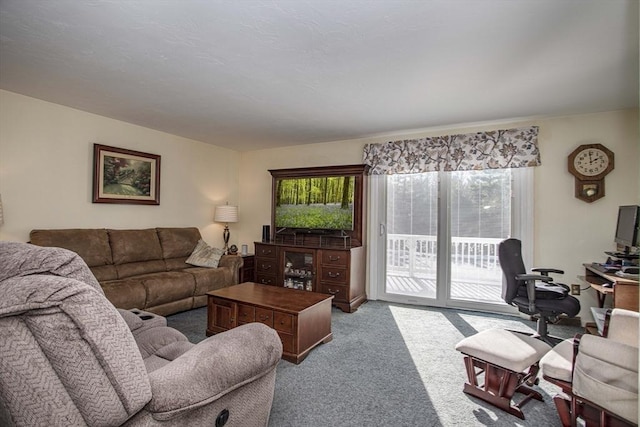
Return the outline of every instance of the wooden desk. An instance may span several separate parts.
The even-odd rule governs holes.
[[[611,295],[612,300],[611,305],[612,308],[622,308],[634,311],[639,311],[639,281],[620,277],[614,274],[604,273],[598,270],[590,264],[582,264],[585,268],[585,276],[579,278],[590,285],[596,292],[599,308],[605,307],[605,302],[607,295]],[[611,285],[611,287],[603,286],[605,285]]]

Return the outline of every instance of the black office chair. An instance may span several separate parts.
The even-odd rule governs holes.
[[[564,314],[570,317],[574,317],[580,312],[580,302],[574,297],[569,295],[569,287],[563,284],[555,283],[548,273],[563,274],[562,270],[547,268],[536,268],[531,270],[540,274],[527,274],[521,254],[521,240],[511,238],[505,240],[499,244],[499,260],[505,279],[503,284],[502,295],[505,302],[516,307],[521,312],[537,318],[537,335],[544,341],[553,346],[562,340],[548,335],[547,324],[556,322],[560,315]]]

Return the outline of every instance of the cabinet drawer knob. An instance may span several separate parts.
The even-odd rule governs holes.
[[[328,292],[333,295],[335,295],[339,293],[340,291],[339,289],[334,291],[330,288],[328,288]]]
[[[262,264],[261,267],[262,270],[269,270],[271,269],[271,265],[268,265]]]
[[[330,262],[331,261],[336,261],[340,260],[341,257],[339,256],[334,257],[330,255],[328,257]]]
[[[267,315],[261,315],[259,316],[260,320],[264,321],[269,319],[269,316]]]
[[[332,278],[336,278],[340,276],[340,275],[339,271],[338,273],[334,273],[330,271],[328,272],[328,276]]]

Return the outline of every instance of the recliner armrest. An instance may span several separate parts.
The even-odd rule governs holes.
[[[282,342],[274,330],[260,323],[250,323],[210,337],[165,366],[149,374],[153,398],[145,408],[158,420],[170,419],[186,411],[209,404],[228,393],[269,373],[276,368],[282,354]]]

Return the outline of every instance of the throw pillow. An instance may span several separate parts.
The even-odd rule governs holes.
[[[201,238],[192,253],[186,261],[187,264],[203,267],[217,268],[221,257],[224,253],[222,249],[215,248],[208,246]]]

